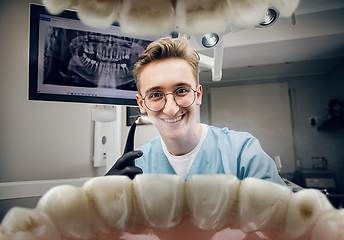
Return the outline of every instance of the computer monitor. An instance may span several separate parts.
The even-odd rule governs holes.
[[[122,32],[119,24],[114,24],[106,29],[98,29],[87,26],[79,20],[75,11],[67,10],[59,15],[53,15],[48,13],[44,6],[34,4],[30,4],[29,83],[29,100],[57,101],[68,102],[78,102],[96,104],[103,104],[137,106],[135,96],[137,92],[136,85],[133,76],[133,69],[140,53],[153,41],[163,36],[131,36]]]

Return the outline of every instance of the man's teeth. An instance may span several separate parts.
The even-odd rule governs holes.
[[[327,239],[331,240],[342,239],[344,234],[344,211],[335,209],[321,192],[314,190],[303,190],[294,194],[286,187],[264,180],[250,178],[240,181],[236,177],[228,175],[195,175],[186,182],[176,175],[153,175],[145,174],[136,176],[134,180],[122,176],[114,176],[98,177],[90,180],[80,188],[66,185],[53,188],[42,197],[35,209],[14,208],[9,211],[3,220],[0,227],[0,239],[30,240],[93,239],[118,239],[125,233],[130,233],[147,235],[147,230],[152,237],[144,239],[158,239],[153,234],[173,234],[177,239],[179,234],[190,231],[199,235],[206,234],[213,236],[218,233],[220,238],[227,231],[233,234],[238,234],[243,237],[233,237],[241,240],[252,235],[261,236],[265,239],[293,239],[314,240]],[[251,239],[262,239],[255,237]]]
[[[170,123],[174,123],[180,121],[182,118],[182,116],[179,116],[179,117],[172,119],[164,119],[165,122]]]

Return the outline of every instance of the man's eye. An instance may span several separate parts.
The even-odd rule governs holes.
[[[190,92],[190,89],[188,88],[180,88],[176,90],[175,93],[175,94],[180,95],[184,95]]]
[[[163,98],[163,94],[160,92],[153,92],[149,94],[148,97],[148,98],[153,100],[154,99],[158,99]]]

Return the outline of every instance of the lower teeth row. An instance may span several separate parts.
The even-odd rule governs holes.
[[[324,195],[316,190],[303,190],[294,194],[286,187],[264,180],[248,178],[242,181],[231,175],[195,175],[186,182],[176,175],[157,175],[145,174],[137,175],[133,181],[124,176],[110,176],[94,178],[85,183],[82,188],[65,185],[52,188],[40,200],[36,209],[13,208],[7,213],[0,227],[0,239],[42,239],[58,240],[72,238],[87,239],[91,238],[98,239],[102,235],[115,235],[114,230],[121,236],[125,231],[137,234],[146,232],[148,227],[157,234],[161,233],[159,229],[164,230],[172,229],[168,234],[184,234],[190,230],[214,234],[224,229],[240,229],[244,236],[259,231],[265,239],[305,239],[320,240],[322,236],[332,236],[325,239],[337,239],[344,234],[344,211],[334,209]],[[326,230],[329,235],[325,235],[322,230]]]

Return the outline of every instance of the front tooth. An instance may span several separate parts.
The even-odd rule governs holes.
[[[195,1],[185,0],[178,0],[176,7],[176,27],[177,31],[184,33],[193,34],[203,34],[209,32],[222,32],[226,29],[227,23],[227,15],[228,5],[226,0],[199,0]]]
[[[315,222],[319,218],[327,212],[334,209],[330,202],[329,202],[324,194],[317,190],[311,189],[306,189],[296,193],[292,195],[287,209],[285,231],[285,235],[288,237],[295,238],[299,237],[305,233]]]
[[[1,226],[0,231],[2,235],[0,239],[31,240],[29,239],[42,240],[47,240],[45,239],[54,240],[61,240],[61,235],[57,229],[51,221],[47,215],[37,209],[29,209],[17,207],[14,207],[6,214],[2,222]]]
[[[64,10],[72,7],[73,6],[74,0],[57,0],[59,1],[53,0],[42,0],[42,2],[47,9],[51,14],[55,14],[55,15],[59,14]]]
[[[128,177],[124,176],[107,176],[105,177],[100,177],[92,179],[86,182],[83,187],[86,193],[94,203],[96,208],[100,214],[107,224],[113,227],[120,229],[124,229],[127,225],[130,215],[132,211],[132,196],[131,191],[132,181]]]
[[[312,232],[312,240],[336,240],[343,239],[344,233],[344,209],[340,209],[342,210],[334,210],[327,213],[318,220]]]
[[[229,22],[233,23],[234,24],[238,27],[251,27],[259,25],[259,23],[263,21],[265,15],[267,10],[270,6],[270,2],[273,2],[271,1],[265,0],[261,0],[259,1],[250,1],[249,3],[242,1],[228,1],[229,8],[228,9],[227,15]]]
[[[191,221],[199,228],[206,230],[218,229],[222,227],[226,224],[228,215],[233,203],[237,197],[237,191],[240,181],[235,176],[227,175],[222,175],[193,175],[186,183],[186,199],[190,213]]]
[[[184,192],[184,181],[180,176],[174,175],[166,175],[144,174],[142,175],[137,175],[133,181],[133,185],[138,207],[143,218],[146,223],[153,227],[162,228],[169,228],[175,226],[181,222],[183,215],[185,193]]]
[[[66,185],[62,185],[53,188],[48,191],[39,201],[37,207],[39,209],[47,214],[55,224],[62,232],[77,238],[89,238],[94,236],[94,234],[91,229],[92,229],[92,224],[91,207],[87,199],[85,192],[81,189],[73,186]]]
[[[105,28],[110,27],[113,22],[118,21],[118,16],[121,10],[120,7],[121,0],[103,0],[101,1],[89,0],[87,1],[76,1],[77,3],[78,17],[87,25],[97,28]]]
[[[166,119],[164,120],[168,123],[173,123],[177,122],[181,120],[182,116],[179,117],[175,119]]]
[[[105,59],[107,60],[111,60],[112,56],[112,45],[109,43],[110,44],[106,45],[105,56],[106,56]]]
[[[293,14],[299,5],[300,4],[300,0],[281,0],[279,1],[270,1],[271,7],[273,7],[278,10],[281,17],[283,17],[290,18],[292,14]]]
[[[239,207],[238,216],[240,229],[244,230],[246,232],[261,230],[271,232],[279,232],[283,231],[287,206],[290,199],[293,193],[287,187],[265,180],[253,178],[246,178],[241,183],[239,202]]]
[[[120,15],[120,20],[121,30],[126,33],[136,35],[154,36],[159,35],[170,34],[174,29],[174,17],[175,17],[173,5],[171,0],[143,0],[139,1],[135,0],[127,0],[122,2],[122,7]]]

